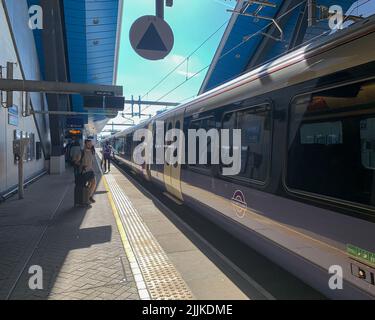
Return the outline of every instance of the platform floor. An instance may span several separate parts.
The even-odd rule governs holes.
[[[203,253],[186,237],[184,233],[169,220],[152,198],[143,193],[117,169],[113,167],[111,173],[104,175],[97,165],[98,186],[95,197],[97,202],[89,208],[74,208],[73,203],[74,189],[73,174],[70,168],[62,176],[48,175],[26,188],[24,200],[18,200],[17,195],[0,205],[0,299],[89,299],[118,300],[203,299],[249,299],[246,295]],[[30,290],[29,281],[33,279],[34,272],[30,267],[41,266],[43,273],[43,290]]]
[[[96,196],[97,203],[87,209],[73,207],[74,184],[72,171],[68,170],[65,174],[58,176],[45,176],[25,190],[25,199],[19,201],[16,196],[0,205],[0,299],[135,299],[139,299],[138,290],[121,239],[102,179],[99,180]],[[36,265],[42,267],[43,275],[43,290],[30,290],[29,281],[33,274],[29,274],[29,268]]]

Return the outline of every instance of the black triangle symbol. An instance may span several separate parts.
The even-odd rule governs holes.
[[[143,37],[136,48],[142,50],[163,51],[167,51],[167,49],[164,43],[155,27],[153,23],[151,23],[149,27],[145,33]]]

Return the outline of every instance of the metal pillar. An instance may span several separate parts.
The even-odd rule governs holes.
[[[317,24],[317,1],[315,0],[309,0],[307,1],[308,15],[308,26],[311,27]]]
[[[42,31],[43,48],[45,60],[45,77],[47,81],[67,82],[69,78],[67,72],[66,51],[64,38],[63,15],[61,8],[61,1],[57,0],[41,0],[40,3],[43,9],[44,17],[44,28]],[[52,146],[51,155],[51,169],[53,166],[52,161],[61,162],[64,154],[64,135],[65,117],[56,117],[50,116],[50,120],[51,142]],[[47,94],[48,107],[49,111],[70,111],[70,101],[69,96],[57,94]],[[61,166],[60,162],[57,167]]]

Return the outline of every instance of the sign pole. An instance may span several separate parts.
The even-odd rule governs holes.
[[[164,20],[164,0],[156,0],[156,16],[161,19]]]

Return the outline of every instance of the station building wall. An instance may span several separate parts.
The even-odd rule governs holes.
[[[4,108],[0,105],[0,194],[3,194],[15,187],[18,183],[18,167],[14,160],[13,151],[13,143],[15,135],[15,131],[18,130],[17,135],[22,131],[25,137],[26,134],[35,136],[34,142],[30,148],[30,161],[24,162],[24,176],[26,180],[42,172],[45,168],[45,158],[41,147],[41,157],[37,160],[36,146],[40,139],[33,115],[24,118],[22,115],[22,103],[24,102],[21,93],[15,92],[13,98],[13,104],[18,107],[10,110]],[[4,67],[9,62],[14,62],[14,79],[22,79],[21,64],[18,60],[12,37],[11,29],[8,23],[5,10],[2,2],[0,0],[0,65]],[[3,69],[3,74],[6,73],[6,69]]]

